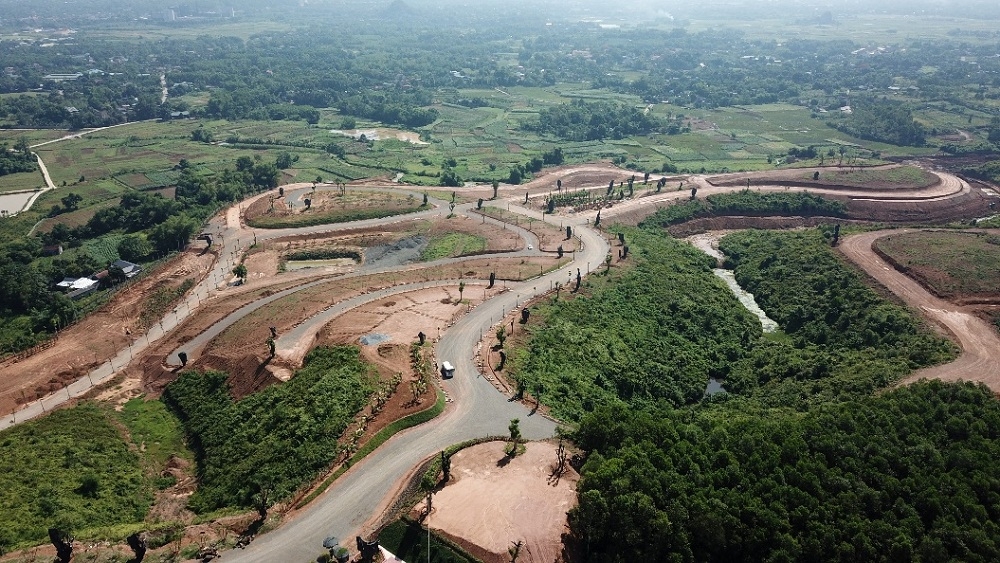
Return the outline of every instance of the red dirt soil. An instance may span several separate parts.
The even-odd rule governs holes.
[[[505,456],[505,442],[489,442],[461,450],[452,457],[452,478],[448,485],[433,496],[433,509],[425,524],[451,538],[487,563],[507,563],[510,559],[507,551],[514,541],[524,541],[518,561],[524,563],[551,563],[563,560],[561,536],[567,527],[566,513],[577,503],[575,489],[579,476],[568,464],[562,476],[556,480],[552,475],[556,464],[556,445],[549,442],[526,443],[525,452],[510,460]],[[418,514],[424,510],[424,502],[413,509]]]
[[[879,231],[850,236],[842,240],[839,249],[853,262],[911,307],[921,312],[925,318],[950,334],[963,351],[958,359],[950,363],[918,370],[901,382],[906,383],[924,378],[948,381],[974,381],[984,383],[995,393],[1000,393],[1000,334],[990,325],[982,320],[972,308],[955,305],[932,295],[916,281],[906,276],[893,268],[872,250],[872,244],[876,239],[890,233],[885,231]],[[897,235],[908,231],[891,231]]]
[[[25,401],[31,401],[61,388],[82,376],[111,357],[141,333],[138,323],[144,300],[155,290],[162,287],[176,287],[188,279],[198,280],[208,271],[214,258],[212,253],[201,255],[199,250],[188,250],[144,277],[134,284],[121,290],[105,305],[76,324],[61,332],[54,346],[18,362],[9,359],[0,364],[0,412],[10,412]]]

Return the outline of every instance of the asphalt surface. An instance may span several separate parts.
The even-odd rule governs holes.
[[[362,532],[364,524],[405,475],[422,460],[449,445],[480,436],[506,434],[509,420],[519,417],[522,434],[530,440],[553,436],[556,424],[502,395],[480,374],[473,360],[482,335],[490,332],[505,315],[528,300],[575,276],[578,268],[585,274],[601,265],[610,248],[603,236],[587,226],[593,213],[562,219],[563,225],[572,225],[583,246],[567,266],[525,282],[507,283],[508,290],[485,301],[444,332],[436,348],[438,362],[447,360],[456,366],[456,376],[441,384],[452,400],[443,414],[431,422],[398,434],[343,475],[325,493],[273,531],[258,538],[245,549],[223,553],[223,561],[308,561],[323,552],[322,541],[329,536],[349,539]],[[436,199],[437,208],[398,217],[370,220],[334,226],[326,225],[296,229],[250,230],[240,225],[239,213],[248,201],[212,221],[208,229],[220,244],[220,257],[210,273],[179,306],[150,331],[99,368],[62,391],[31,404],[16,413],[17,422],[36,416],[110,378],[136,355],[178,325],[204,301],[226,287],[234,265],[251,244],[290,235],[319,234],[447,214],[447,203]],[[283,349],[327,322],[333,311],[341,312],[378,298],[419,288],[422,284],[406,284],[370,293],[345,301],[304,321],[300,331],[278,340]],[[181,348],[192,357],[212,338],[245,315],[275,299],[332,278],[324,278],[242,307]],[[968,318],[950,326],[946,321],[960,313],[941,309],[941,322],[961,336],[961,323],[970,326]],[[912,288],[882,281],[909,302]],[[545,220],[540,213],[511,205],[511,211]],[[517,229],[529,244],[537,250],[537,237],[523,229]],[[967,342],[960,336],[961,344],[977,350],[996,343]],[[360,271],[352,275],[361,275],[402,269],[397,267]],[[526,249],[504,255],[537,255],[539,251]],[[683,197],[683,193],[664,193],[655,200]],[[699,188],[699,194],[738,188]],[[923,300],[925,310],[938,308],[939,303]],[[962,355],[971,359],[992,355],[986,352]],[[14,423],[10,416],[0,420],[0,428]],[[458,207],[455,212],[467,212],[471,204]],[[978,362],[961,368],[984,367]],[[849,237],[843,244],[854,244]],[[441,281],[426,284],[456,283]]]
[[[415,465],[449,445],[476,437],[507,434],[509,421],[518,417],[522,434],[530,440],[554,436],[556,424],[501,394],[480,374],[474,363],[474,352],[483,334],[491,330],[505,315],[528,299],[548,291],[551,283],[564,280],[589,262],[596,265],[603,261],[610,247],[602,236],[578,222],[563,220],[564,224],[572,224],[584,247],[569,265],[534,279],[508,285],[508,290],[480,304],[444,333],[436,348],[439,363],[448,359],[456,368],[456,377],[443,381],[443,387],[452,399],[444,414],[430,422],[408,430],[392,438],[341,477],[322,495],[275,530],[258,538],[245,549],[223,553],[222,560],[248,562],[308,561],[323,552],[322,541],[329,536],[348,539],[364,532],[362,528],[375,509]],[[526,210],[516,209],[525,214],[541,215]],[[413,290],[406,286],[398,286],[403,290]]]

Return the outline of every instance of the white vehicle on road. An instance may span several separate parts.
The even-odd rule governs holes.
[[[454,366],[447,361],[443,361],[441,368],[441,374],[443,378],[450,378],[454,376],[455,369]]]

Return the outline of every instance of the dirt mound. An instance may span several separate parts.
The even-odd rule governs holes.
[[[249,355],[232,358],[212,354],[201,357],[192,365],[198,369],[220,371],[229,374],[227,381],[232,396],[236,401],[272,385],[281,382],[271,371],[268,360],[254,355]]]

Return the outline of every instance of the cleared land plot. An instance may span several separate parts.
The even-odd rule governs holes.
[[[452,456],[452,479],[447,486],[433,496],[433,511],[425,523],[432,529],[479,547],[489,554],[476,553],[487,561],[508,561],[507,550],[514,537],[524,541],[518,562],[548,563],[559,560],[562,549],[561,535],[566,529],[566,514],[576,503],[575,485],[579,477],[570,467],[558,480],[552,476],[556,461],[556,447],[549,443],[528,443],[523,454],[511,459],[506,456],[504,442],[490,442],[465,449]]]
[[[873,243],[875,250],[888,257],[891,263],[940,297],[957,301],[990,299],[1000,297],[1000,237],[991,234],[967,232],[923,231],[882,237]]]
[[[261,198],[251,206],[247,213],[247,222],[252,226],[262,228],[280,228],[344,222],[397,215],[426,209],[421,199],[411,194],[366,191],[353,189],[347,191],[342,195],[336,191],[323,190],[314,192],[307,192],[298,197],[276,199],[273,203],[267,198]],[[310,199],[310,205],[307,210],[304,199]]]

